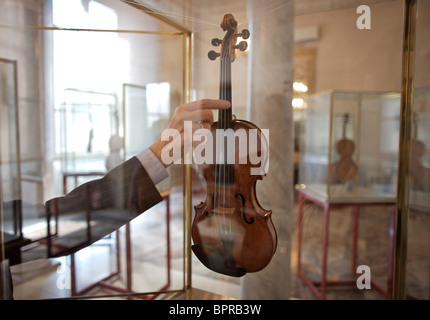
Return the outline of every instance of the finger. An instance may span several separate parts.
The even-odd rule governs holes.
[[[199,129],[206,129],[210,131],[212,127],[213,121],[212,117],[210,122],[208,121],[189,121],[189,120],[184,122],[178,123],[178,125],[174,127],[171,127],[179,131],[179,132],[182,136],[184,132],[186,127],[191,125],[192,133],[193,135],[195,131]]]
[[[205,110],[199,110],[191,112],[186,111],[182,109],[178,111],[175,111],[175,114],[171,122],[170,127],[175,128],[181,132],[183,131],[184,125],[186,121],[190,121],[194,123],[201,122],[206,122],[211,124],[214,122],[213,117],[213,113],[212,111],[207,109]]]
[[[213,118],[213,114],[212,110],[206,109],[202,110],[200,110],[189,112],[184,113],[182,119],[184,121],[202,122],[206,122],[212,124],[214,120]]]
[[[200,123],[193,123],[192,125],[192,129],[193,135],[194,135],[196,131],[203,128],[202,124]]]
[[[183,108],[184,110],[193,111],[203,109],[226,109],[230,107],[230,102],[226,101],[227,100],[215,99],[200,99],[202,100],[197,100],[180,106],[177,108]]]
[[[209,130],[211,130],[211,129],[213,122],[211,123],[206,122],[202,122],[202,124],[201,122],[202,128]]]
[[[204,133],[205,134],[211,131],[212,125],[210,123],[206,122],[202,122],[200,123],[193,123],[192,126],[193,133],[194,135],[195,131],[202,129],[206,129],[199,132],[200,134]]]

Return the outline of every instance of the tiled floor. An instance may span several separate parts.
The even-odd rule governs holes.
[[[162,203],[135,220],[131,225],[132,261],[132,274],[133,290],[139,292],[155,291],[167,281],[165,229],[165,204]],[[366,265],[370,267],[372,280],[385,289],[387,284],[389,248],[389,208],[385,207],[360,209],[357,265]],[[408,267],[408,291],[412,297],[420,299],[429,299],[430,267],[430,216],[421,214],[412,214],[409,225],[410,233]],[[351,269],[352,221],[352,208],[345,208],[332,211],[330,218],[329,252],[327,270],[328,280],[349,279],[356,279]],[[19,284],[19,275],[16,271],[15,299],[61,298],[70,296],[70,258],[64,258],[57,261],[62,264],[41,265],[41,272],[37,276]],[[97,280],[117,267],[114,257],[115,237],[101,243],[80,251],[76,258],[77,268],[77,281],[80,288]],[[302,268],[311,280],[319,280],[321,267],[322,210],[314,205],[306,205],[303,223],[303,237]],[[182,289],[184,281],[182,199],[182,194],[172,194],[171,225],[171,279],[169,290]],[[241,299],[240,279],[220,275],[207,269],[193,256],[192,271],[193,269],[192,283],[194,287],[234,298]],[[291,252],[291,299],[311,300],[316,298],[296,273],[297,261],[297,208],[295,203],[293,210],[293,218]],[[331,287],[327,289],[326,299],[384,299],[374,288],[361,290],[354,286],[346,287]],[[125,230],[121,228],[119,237],[122,249],[122,276],[111,283],[125,288]],[[89,296],[111,296],[119,293],[97,287]]]
[[[370,210],[360,210],[358,243],[357,244],[357,265],[364,265],[369,266],[371,273],[371,279],[384,289],[387,289],[387,281],[389,254],[388,244],[389,236],[388,231],[390,207],[375,207]],[[332,210],[330,214],[327,267],[327,281],[357,280],[357,275],[353,273],[352,264],[353,212],[351,207],[345,207],[340,209]],[[313,281],[320,281],[321,277],[323,225],[323,218],[322,209],[312,204],[307,204],[304,208],[301,267],[306,276]],[[356,284],[352,281],[353,285],[327,287],[325,299],[385,299],[374,288],[361,290],[357,288]],[[295,225],[292,237],[292,296],[301,299],[317,299],[297,275],[297,229]],[[372,223],[378,226],[378,234],[368,234],[373,232]],[[295,222],[297,219],[297,210],[294,210]]]
[[[78,252],[75,256],[75,274],[72,273],[70,256],[57,259],[31,261],[23,266],[23,271],[16,267],[12,267],[14,278],[14,299],[38,299],[65,298],[71,296],[71,282],[74,275],[77,290],[83,290],[88,286],[105,277],[117,269],[116,248],[116,233]],[[166,227],[166,203],[162,202],[132,221],[130,225],[131,264],[127,266],[126,259],[126,227],[121,227],[118,237],[121,249],[121,275],[106,281],[120,288],[127,288],[127,268],[131,269],[132,292],[155,292],[168,282]],[[181,290],[184,286],[184,255],[183,214],[182,193],[173,193],[171,197],[170,226],[170,285],[168,290]],[[193,281],[194,287],[239,299],[241,295],[240,280],[217,274],[204,267],[196,258],[192,255]],[[84,295],[93,297],[104,296],[121,295],[121,292],[109,290],[102,287],[97,287]],[[24,254],[25,258],[32,255],[30,251]]]
[[[371,280],[385,290],[389,280],[390,220],[390,207],[378,206],[362,207],[359,212],[357,254],[356,266],[365,265],[370,268]],[[423,213],[411,213],[409,220],[409,232],[407,270],[407,290],[408,298],[417,299],[430,299],[430,215]],[[353,227],[353,212],[351,207],[346,207],[331,211],[327,270],[327,280],[357,279],[357,275],[352,272],[351,259],[351,254]],[[310,279],[316,281],[320,280],[321,270],[323,219],[322,209],[312,204],[307,204],[304,209],[303,230],[302,268]],[[379,299],[385,298],[375,290],[374,286],[369,289],[358,289],[355,285],[344,287],[328,287],[326,293],[326,299]],[[292,285],[291,296],[303,299],[316,299],[312,293],[296,275],[297,265],[297,229],[294,225],[292,239]],[[297,219],[297,208],[294,212],[295,222]],[[391,291],[387,291],[389,297]]]

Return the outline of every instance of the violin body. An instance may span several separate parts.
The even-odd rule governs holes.
[[[268,159],[268,142],[260,129],[252,123],[244,120],[236,120],[230,108],[223,110],[219,110],[218,119],[211,127],[212,147],[213,160],[199,166],[200,173],[204,176],[207,186],[206,200],[195,207],[195,216],[193,220],[191,234],[194,243],[191,248],[199,260],[208,268],[216,272],[231,276],[239,277],[244,275],[248,272],[256,272],[263,269],[270,261],[276,249],[277,243],[277,235],[271,219],[271,210],[263,209],[258,202],[256,194],[256,184],[266,173],[265,169]],[[237,23],[231,14],[225,14],[220,26],[226,33],[224,40],[212,39],[212,45],[217,46],[221,45],[221,54],[212,50],[208,54],[209,59],[214,60],[219,56],[221,61],[220,76],[220,98],[232,102],[231,69],[231,64],[235,59],[235,49],[243,51],[247,49],[246,41],[236,44],[239,36],[246,40],[250,35],[249,31],[245,29],[239,34],[237,30]]]
[[[353,179],[357,176],[358,170],[356,163],[353,161],[352,156],[354,152],[355,148],[354,142],[345,138],[338,141],[336,145],[336,150],[339,156],[339,160],[332,164],[330,170],[331,177],[335,181],[344,181]]]
[[[336,162],[331,165],[330,170],[330,174],[332,182],[337,183],[342,182],[349,181],[357,177],[358,172],[358,168],[352,157],[355,150],[355,143],[351,140],[346,137],[346,127],[350,119],[350,116],[347,112],[343,117],[343,138],[337,141],[336,146],[336,150],[339,158]]]
[[[258,166],[251,164],[249,157],[246,164],[239,164],[240,146],[236,142],[235,163],[232,169],[233,183],[222,183],[221,179],[216,177],[216,164],[206,165],[199,166],[199,170],[206,180],[207,186],[206,200],[195,207],[195,214],[192,231],[192,238],[194,243],[192,250],[204,265],[213,271],[232,276],[242,276],[247,272],[254,272],[262,270],[270,261],[276,249],[277,243],[276,231],[271,219],[272,210],[266,210],[261,207],[256,196],[256,181],[263,179],[263,175],[250,175],[250,169]],[[261,156],[263,162],[268,158],[263,153],[265,142],[260,129],[250,122],[236,119],[233,123],[233,130],[244,129],[247,133],[251,128],[258,131],[258,146],[257,151]],[[216,137],[217,122],[215,122],[211,130],[213,137]],[[214,142],[214,148],[218,144]],[[216,156],[216,150],[212,153]]]

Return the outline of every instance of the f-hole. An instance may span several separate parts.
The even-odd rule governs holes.
[[[243,195],[241,194],[236,194],[235,196],[237,199],[238,195],[241,199],[242,203],[242,214],[244,221],[248,224],[250,224],[254,223],[254,218],[251,218],[248,220],[245,214],[245,199]]]
[[[205,212],[205,213],[208,218],[211,218],[212,217],[214,213],[213,210],[209,210],[212,212],[210,214],[207,209]],[[212,195],[212,208],[214,205],[215,195],[215,191]]]

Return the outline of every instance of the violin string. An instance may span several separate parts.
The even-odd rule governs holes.
[[[223,205],[227,210],[231,208],[228,202],[229,196],[227,193],[228,187],[229,189],[227,172],[228,168],[228,164],[227,157],[228,147],[226,135],[224,133],[223,138],[224,145],[223,160]],[[229,95],[230,93],[230,76],[229,72],[230,58],[228,54],[225,55],[224,72],[224,88],[225,95],[224,100],[231,100]],[[230,221],[230,217],[226,215],[228,211],[226,211],[223,216],[224,228],[224,233],[227,237],[228,233],[228,222]],[[228,123],[228,110],[223,110],[223,119],[224,125],[223,127],[225,131],[229,128]],[[227,49],[225,50],[230,50],[226,45]]]
[[[221,150],[221,146],[223,147],[222,139],[222,135],[220,135],[217,140],[218,150],[217,155],[218,153],[218,159],[216,167],[217,167],[217,179],[218,183],[217,194],[217,203],[216,207],[218,208],[218,212],[220,212],[222,202],[222,198],[221,198],[224,193],[222,189],[223,185],[222,183],[223,171],[223,150]],[[225,100],[225,64],[224,53],[222,53],[221,60],[221,70],[220,98]],[[224,129],[224,110],[220,110],[219,113],[218,125],[218,129]],[[224,232],[224,217],[219,217],[217,213],[217,224],[219,224],[219,232],[221,236]]]
[[[228,161],[228,152],[231,150],[228,150],[231,146],[228,145],[228,141],[224,141],[226,142],[225,151],[225,182],[226,190],[224,190],[224,195],[226,199],[225,202],[226,207],[230,210],[231,209],[231,205],[230,201],[231,197],[231,180],[229,175],[230,173],[230,165]],[[228,55],[226,66],[226,99],[231,102],[231,69],[230,71],[231,63],[231,57]],[[231,128],[231,107],[225,110],[225,119],[226,125],[225,123],[226,130]],[[231,213],[229,212],[226,218],[227,222],[226,223],[226,234],[231,236]]]
[[[225,188],[226,190],[225,172],[226,166],[226,143],[225,134],[223,134],[223,146],[222,179],[222,188],[223,186],[222,195],[222,201],[223,207],[226,207],[226,203],[225,199],[226,195]],[[228,55],[226,54],[224,58],[224,66],[223,70],[224,76],[223,82],[224,90],[223,89],[224,94],[224,98],[226,101],[227,97],[227,73]],[[226,130],[226,111],[222,109],[223,126],[223,130]],[[226,233],[226,222],[225,211],[222,217],[223,219],[223,226],[224,236]]]
[[[226,149],[226,184],[228,189],[227,200],[227,206],[230,210],[231,206],[231,189],[230,168],[231,165],[228,160],[228,153],[232,150],[227,150],[232,147],[227,144]],[[231,95],[231,89],[232,91],[231,82],[231,57],[229,57],[228,62],[226,67],[227,79],[226,83],[227,87],[227,99],[230,103],[232,102]],[[231,128],[231,107],[226,110],[226,128],[229,129]],[[232,214],[230,212],[227,218],[228,222],[228,228],[227,232],[231,237],[231,219]]]
[[[232,96],[231,75],[231,57],[228,58],[227,71],[227,77],[228,95],[227,99],[232,103]],[[232,187],[231,174],[231,168],[232,164],[228,163],[228,161],[225,162],[227,162],[226,166],[227,172],[227,182],[229,190],[228,199],[228,208],[231,208],[231,192],[233,185]],[[232,106],[231,105],[227,112],[227,109],[226,112],[226,119],[228,123],[227,128],[228,129],[232,129],[231,122],[232,118],[231,117]],[[229,230],[228,230],[231,237],[231,230],[232,232],[231,224],[232,214],[229,214],[228,219],[228,226]],[[226,160],[228,156],[226,153]],[[233,147],[227,145],[227,147]]]
[[[215,209],[219,207],[220,184],[220,153],[218,152],[220,143],[219,139],[217,139],[216,147],[216,151],[215,174],[215,182],[216,180],[215,187],[215,203],[213,204],[214,208]],[[221,58],[220,65],[220,99],[224,98],[223,97],[223,61]],[[215,212],[214,215],[218,233],[219,234],[221,233],[221,229],[217,212]],[[221,123],[222,119],[221,114],[221,109],[218,113],[218,129],[222,128],[221,127]]]
[[[221,186],[221,164],[220,166],[221,160],[221,150],[219,149],[217,165],[218,173],[217,178],[218,182],[217,201],[217,206],[218,208],[220,204]],[[220,98],[223,99],[224,95],[224,79],[223,62],[222,55],[221,58],[221,85],[220,90],[221,90],[220,94]],[[218,129],[222,129],[222,111],[223,110],[219,111],[219,118]],[[221,140],[217,139],[218,146],[222,145],[221,144]],[[222,231],[222,226],[221,224],[220,231],[221,233]]]

